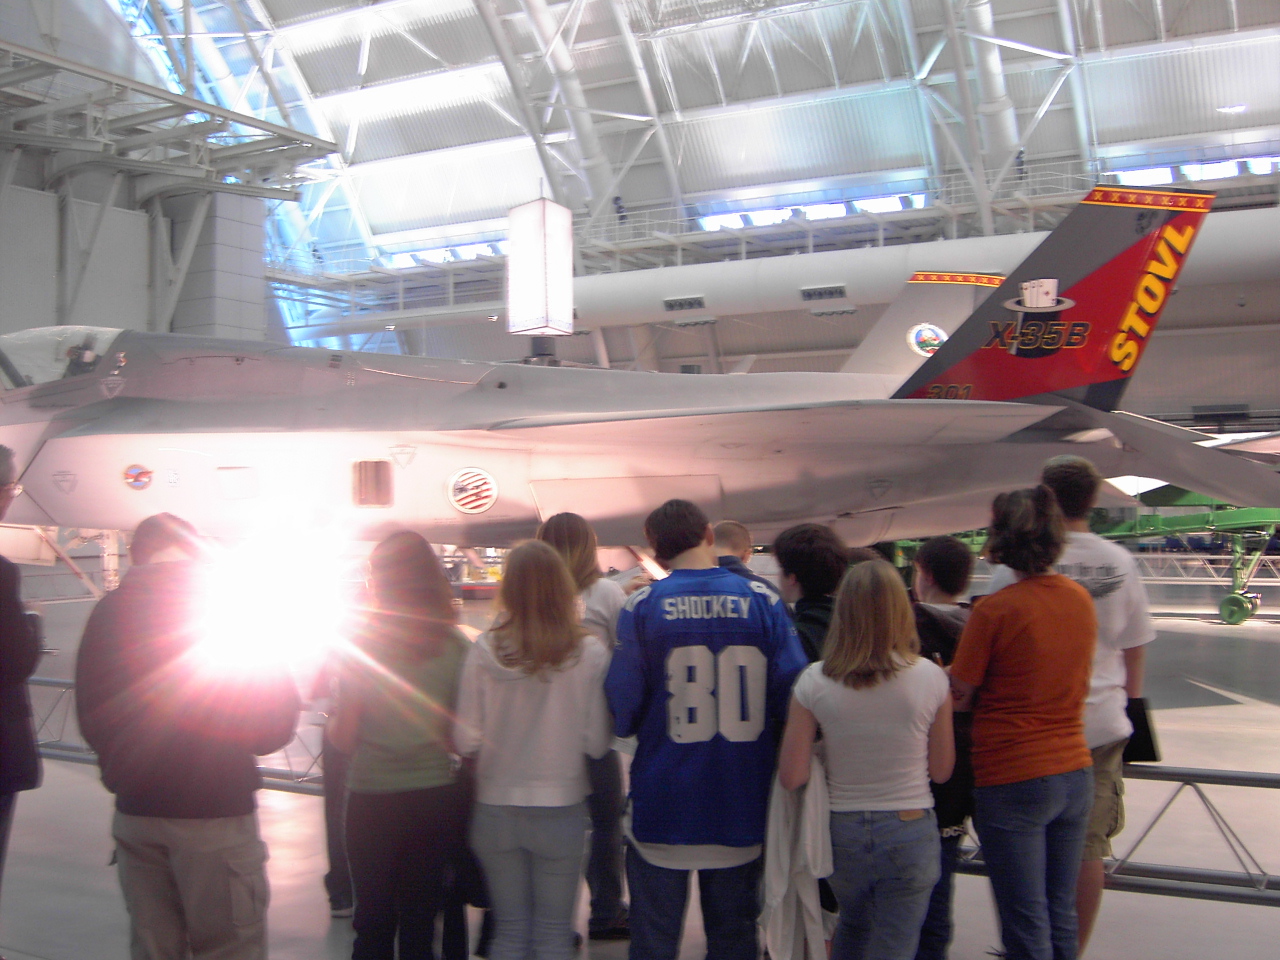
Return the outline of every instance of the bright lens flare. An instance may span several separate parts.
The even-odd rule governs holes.
[[[196,653],[206,669],[250,675],[286,666],[303,673],[316,669],[332,647],[350,631],[359,570],[355,561],[343,557],[335,544],[293,536],[277,541],[259,538],[232,548],[217,550],[205,570],[200,600],[200,627]]]

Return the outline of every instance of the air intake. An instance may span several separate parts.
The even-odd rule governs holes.
[[[832,300],[848,298],[844,284],[820,287],[806,288],[800,290],[801,298],[805,302]]]
[[[663,303],[665,311],[670,312],[676,312],[705,309],[706,305],[704,297],[700,296],[687,297],[664,299]]]

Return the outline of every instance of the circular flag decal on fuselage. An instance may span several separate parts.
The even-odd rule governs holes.
[[[126,468],[123,475],[126,485],[135,490],[142,490],[147,488],[151,483],[153,475],[152,471],[143,466],[134,464]]]
[[[461,512],[468,514],[478,514],[490,509],[497,500],[497,489],[495,479],[485,471],[473,468],[466,468],[455,473],[448,483],[448,495],[450,503]]]
[[[947,339],[947,334],[940,328],[935,325],[927,323],[922,323],[911,327],[907,334],[907,342],[911,349],[919,355],[926,358],[932,356]]]

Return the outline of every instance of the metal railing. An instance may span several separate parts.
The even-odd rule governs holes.
[[[1125,766],[1126,779],[1164,782],[1177,785],[1123,856],[1107,863],[1107,888],[1129,892],[1280,907],[1280,877],[1266,871],[1204,789],[1209,786],[1280,790],[1280,774],[1142,764]],[[1134,855],[1185,791],[1196,797],[1240,868],[1232,871],[1134,861]],[[50,759],[96,765],[96,756],[84,743],[67,738],[74,706],[74,681],[34,677],[28,683],[36,691],[52,691],[52,695],[37,699],[37,735],[42,756]],[[323,794],[323,777],[320,768],[317,727],[303,725],[283,750],[271,756],[260,769],[266,789],[318,796]],[[967,874],[986,875],[979,848],[966,848],[957,869]]]
[[[1211,584],[1231,589],[1233,585],[1231,554],[1211,555],[1187,553],[1134,553],[1143,583],[1175,584],[1188,583]],[[1280,585],[1280,556],[1263,556],[1250,581],[1256,586],[1272,582]]]
[[[97,756],[81,739],[71,737],[74,713],[74,681],[32,676],[28,681],[32,694],[37,741],[41,755],[49,759],[93,765],[97,764]],[[265,788],[318,796],[323,794],[323,779],[320,767],[319,730],[315,725],[302,725],[295,732],[294,738],[281,750],[265,758],[266,763],[259,767]]]
[[[1106,862],[1106,889],[1183,898],[1280,907],[1280,877],[1267,872],[1204,790],[1206,786],[1241,787],[1259,789],[1280,789],[1280,774],[1141,764],[1124,766],[1125,779],[1155,781],[1176,784],[1175,788],[1123,856]],[[1133,856],[1184,791],[1194,794],[1241,870],[1233,871],[1134,861]],[[964,848],[957,870],[974,875],[986,875],[980,847]]]

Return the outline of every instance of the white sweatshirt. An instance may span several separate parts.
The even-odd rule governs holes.
[[[611,723],[602,685],[610,656],[601,642],[590,636],[584,638],[578,656],[559,668],[535,676],[501,665],[494,655],[491,635],[487,631],[478,638],[467,656],[460,683],[454,736],[457,749],[463,756],[478,755],[478,801],[485,804],[542,807],[569,806],[580,802],[590,793],[584,756],[603,757],[611,742]]]

